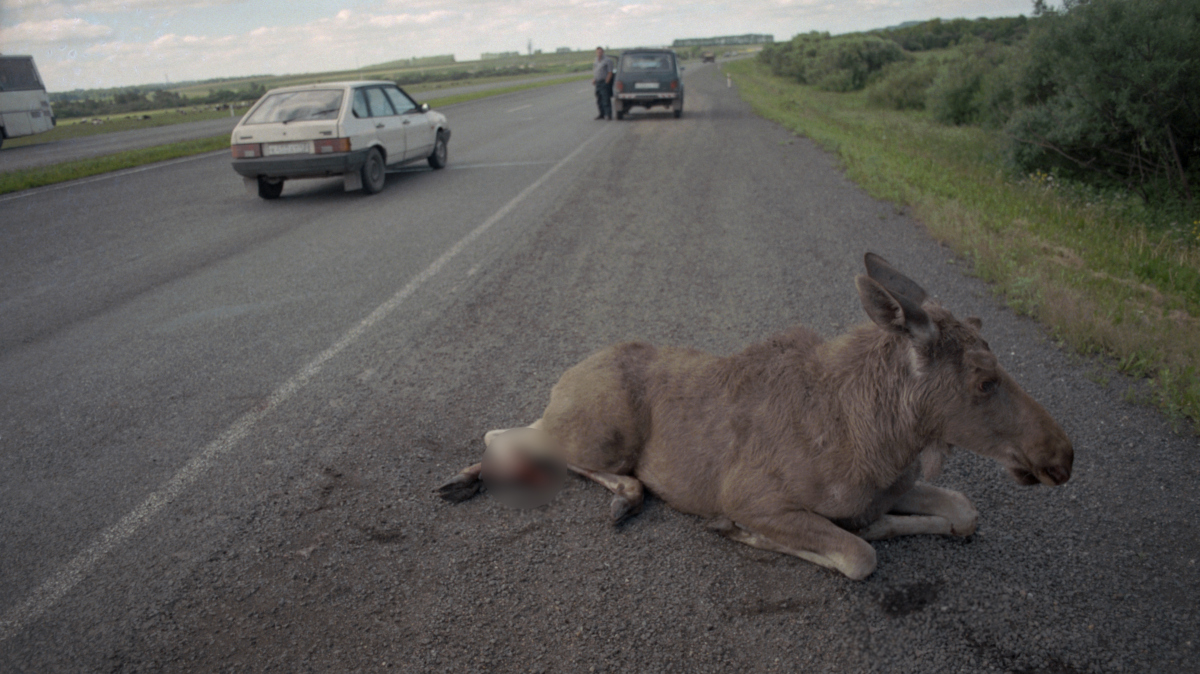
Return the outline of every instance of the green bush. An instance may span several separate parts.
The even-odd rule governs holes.
[[[908,59],[885,65],[875,82],[867,89],[867,102],[873,107],[900,110],[923,110],[926,106],[926,92],[937,76],[941,64],[938,60],[928,59],[921,61]]]
[[[1036,5],[1041,15],[1028,41],[1028,60],[1013,88],[1016,101],[1020,106],[1005,130],[1014,140],[1011,157],[1021,170],[1055,172],[1086,181],[1121,185],[1152,201],[1181,198],[1192,205],[1194,186],[1200,177],[1200,0],[1067,0],[1063,9],[1048,9],[1043,2]]]
[[[935,19],[914,25],[875,31],[875,35],[895,41],[906,51],[915,52],[947,48],[959,45],[965,40],[972,39],[1009,45],[1022,41],[1028,35],[1030,21],[1024,16],[991,19],[983,18],[974,20],[956,19],[946,21]]]

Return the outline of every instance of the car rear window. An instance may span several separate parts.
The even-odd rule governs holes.
[[[313,120],[331,120],[337,118],[343,99],[343,89],[331,89],[329,90],[310,90],[294,92],[269,93],[242,124],[259,124]]]
[[[671,56],[667,54],[628,54],[622,57],[621,66],[621,72],[640,72],[669,71],[673,69]]]

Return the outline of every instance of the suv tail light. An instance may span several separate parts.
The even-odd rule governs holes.
[[[332,139],[320,139],[314,141],[313,152],[316,154],[341,153],[350,151],[350,138],[334,138]]]
[[[235,144],[231,146],[232,155],[234,159],[239,159],[258,158],[263,156],[261,144],[255,143],[253,144]]]
[[[616,84],[616,91],[619,93],[624,91],[624,83],[621,81],[617,81]]]
[[[679,81],[677,80],[672,80],[670,83],[670,89],[673,91],[678,89]]]

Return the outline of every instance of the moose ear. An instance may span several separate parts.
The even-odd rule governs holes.
[[[902,296],[919,306],[926,300],[927,294],[923,288],[893,267],[883,258],[873,253],[867,252],[864,261],[869,277],[878,282],[894,296]]]
[[[906,333],[915,339],[923,341],[936,337],[936,329],[926,312],[909,298],[903,295],[895,295],[877,281],[866,276],[858,275],[855,280],[864,311],[873,322],[887,330]]]

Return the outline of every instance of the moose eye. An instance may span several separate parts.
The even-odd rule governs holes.
[[[999,385],[999,381],[996,379],[988,379],[981,381],[978,385],[978,389],[980,393],[987,395],[994,393],[997,389]]]

